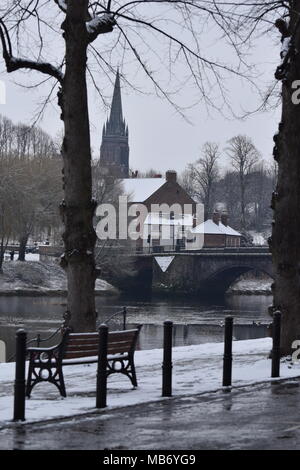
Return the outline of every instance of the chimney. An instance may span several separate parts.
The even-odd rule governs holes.
[[[213,222],[217,225],[219,225],[220,220],[220,216],[219,212],[215,210],[213,213],[212,218]]]
[[[224,226],[228,226],[228,213],[227,211],[223,211],[221,215],[221,222]]]
[[[177,180],[177,175],[176,171],[172,170],[168,170],[166,173],[166,181],[169,182],[176,182]]]

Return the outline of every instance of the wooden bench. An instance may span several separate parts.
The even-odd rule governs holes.
[[[29,365],[27,382],[26,387],[26,395],[29,399],[32,390],[35,385],[41,382],[49,382],[55,385],[58,389],[63,397],[66,397],[66,392],[63,374],[63,367],[67,366],[84,364],[97,363],[98,359],[99,333],[73,333],[67,328],[59,344],[48,348],[41,348],[31,347],[27,349],[29,357]],[[114,373],[121,373],[125,375],[130,379],[133,386],[137,387],[137,382],[134,361],[134,354],[139,333],[142,325],[139,325],[136,329],[110,332],[108,334],[107,367],[107,376]]]

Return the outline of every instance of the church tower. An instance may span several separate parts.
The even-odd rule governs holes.
[[[128,133],[128,128],[123,117],[122,108],[121,94],[119,70],[118,69],[116,77],[110,115],[103,127],[102,136],[102,143],[100,149],[100,165],[105,175],[120,178],[129,178],[129,156]]]

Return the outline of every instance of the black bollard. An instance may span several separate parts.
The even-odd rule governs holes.
[[[99,329],[99,336],[98,359],[97,377],[96,400],[96,408],[103,408],[107,406],[107,375],[106,371],[107,363],[107,354],[108,332],[108,328],[106,324],[102,324]]]
[[[25,377],[26,355],[26,342],[27,334],[25,330],[19,329],[16,334],[16,366],[15,373],[14,396],[14,414],[13,421],[25,421]]]
[[[167,397],[172,396],[172,337],[173,321],[164,321],[164,329],[163,360],[162,371],[163,369],[162,378],[162,396]]]
[[[225,320],[224,344],[223,370],[223,386],[231,386],[232,380],[232,349],[233,327],[233,317],[226,317]]]
[[[279,377],[280,375],[280,344],[281,322],[281,313],[280,311],[276,311],[273,315],[272,335],[273,339],[272,354],[272,367],[271,376],[272,378]]]

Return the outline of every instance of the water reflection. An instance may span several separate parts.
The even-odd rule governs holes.
[[[140,338],[140,349],[162,348],[162,323],[167,319],[174,321],[174,345],[179,346],[212,342],[218,342],[223,340],[223,330],[224,316],[231,314],[235,319],[234,336],[235,340],[263,337],[268,335],[267,324],[271,322],[266,310],[273,299],[269,296],[248,296],[236,295],[228,296],[225,300],[214,303],[194,298],[165,299],[159,298],[148,298],[136,300],[119,297],[96,297],[99,324],[126,305],[128,311],[128,321],[130,326],[142,323],[143,327]],[[38,297],[2,296],[0,300],[0,338],[6,342],[7,350],[7,358],[14,354],[15,333],[18,328],[24,327],[28,332],[28,339],[35,337],[37,332],[41,333],[42,338],[48,336],[62,321],[62,315],[66,308],[66,301],[64,297]],[[122,327],[122,316],[110,323],[110,329],[117,329]]]

